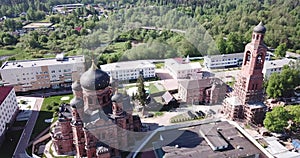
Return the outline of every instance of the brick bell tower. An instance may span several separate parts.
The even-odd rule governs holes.
[[[234,87],[234,96],[237,96],[243,105],[250,103],[262,102],[263,100],[263,74],[262,72],[264,64],[267,48],[263,42],[265,31],[266,33],[266,29],[263,25],[261,21],[254,29],[252,34],[252,38],[251,42],[246,45],[244,53],[244,58],[240,74],[239,75],[236,83]]]

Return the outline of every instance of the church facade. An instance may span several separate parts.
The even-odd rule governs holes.
[[[263,41],[266,29],[261,22],[253,30],[251,42],[246,45],[245,48],[243,61],[241,71],[238,76],[237,81],[234,86],[234,90],[229,97],[224,100],[223,105],[223,111],[227,117],[233,120],[242,119],[249,123],[262,124],[266,111],[266,107],[263,102],[264,99],[263,94],[263,74],[262,72],[266,55],[267,48]]]
[[[129,133],[132,132],[132,133],[141,131],[141,122],[139,117],[132,114],[132,107],[130,103],[130,98],[128,95],[119,93],[117,89],[118,85],[117,81],[109,77],[107,73],[98,68],[93,62],[92,65],[80,78],[80,83],[78,80],[72,84],[72,88],[74,96],[69,105],[62,105],[59,110],[59,118],[56,124],[50,133],[54,148],[59,155],[76,155],[76,157],[101,158],[117,157],[121,154],[119,149],[124,149],[129,146],[132,145],[130,139],[132,139]]]

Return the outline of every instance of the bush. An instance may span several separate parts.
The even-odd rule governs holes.
[[[39,50],[39,54],[46,54],[50,52],[47,50]]]
[[[165,113],[161,112],[155,112],[154,115],[155,117],[160,116],[161,116]]]
[[[59,111],[59,107],[55,107],[54,106],[53,111],[57,113]]]
[[[26,104],[26,101],[24,100],[20,100],[20,104]]]
[[[53,109],[54,108],[50,105],[47,105],[46,107],[48,111],[49,109],[49,111]]]
[[[43,58],[43,55],[41,54],[34,54],[30,56],[33,58]]]
[[[58,113],[56,112],[53,113],[53,118],[57,117],[58,115]]]
[[[9,50],[14,50],[15,48],[16,47],[9,46],[5,46],[4,49]]]
[[[9,61],[13,61],[17,59],[13,56],[11,58],[10,56],[7,60]]]
[[[58,106],[60,104],[56,102],[52,102],[51,105],[54,106]]]

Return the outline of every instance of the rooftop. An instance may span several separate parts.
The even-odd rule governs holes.
[[[268,137],[263,139],[268,143],[268,145],[266,149],[266,150],[276,157],[293,158],[300,157],[300,153],[295,153],[297,152],[290,151],[285,147],[278,141],[278,138],[274,137]]]
[[[204,57],[209,58],[213,60],[220,59],[235,58],[243,58],[244,54],[243,52],[240,53],[226,54],[215,55],[207,56]]]
[[[173,69],[176,70],[182,70],[197,69],[201,68],[201,66],[199,62],[185,62],[185,60],[181,58],[176,58],[172,59],[165,59],[165,64],[172,66]]]
[[[233,97],[229,97],[225,98],[225,101],[229,103],[231,104],[229,105],[236,106],[242,105],[242,104],[238,97],[236,96],[231,96]]]
[[[201,79],[184,79],[180,81],[179,80],[179,84],[180,84],[186,89],[193,89],[197,88],[208,87],[212,85],[212,83],[213,79],[215,80],[217,84],[221,84],[223,83],[219,78],[205,78]]]
[[[237,157],[252,156],[258,153],[260,158],[264,158],[267,157],[232,125],[225,121],[221,121],[223,122],[218,122],[195,126],[187,128],[183,128],[175,130],[164,131],[160,133],[160,137],[164,140],[168,140],[172,139],[171,136],[176,135],[177,137],[170,143],[162,147],[163,152],[163,157],[168,158],[174,158],[172,157],[181,158],[187,158],[185,157],[197,158],[201,157],[202,158],[208,157],[213,158]],[[213,151],[206,140],[203,138],[199,132],[201,130],[215,130],[219,129],[218,133],[222,136],[223,141],[229,144],[227,149],[219,151]],[[208,125],[212,127],[207,129],[206,129]]]
[[[12,86],[0,86],[0,105],[1,105],[7,96],[13,88]]]
[[[264,66],[264,68],[270,69],[273,68],[281,68],[285,65],[289,64],[291,61],[295,61],[296,60],[284,58],[282,59],[277,60],[265,61]]]
[[[10,61],[6,62],[2,65],[0,70],[3,69],[15,69],[19,68],[36,67],[44,66],[55,65],[73,64],[84,62],[84,56],[69,56],[71,57],[67,57],[63,60],[57,61],[57,59],[55,58],[46,58],[35,60],[26,60],[14,61]]]
[[[43,28],[47,28],[53,25],[53,23],[48,23],[44,22],[46,23],[37,22],[35,23],[30,23],[24,26],[23,25],[23,29],[28,29]]]
[[[262,102],[258,102],[254,103],[249,103],[245,105],[249,107],[252,109],[259,108],[267,107],[266,106],[263,102]]]
[[[103,71],[107,71],[120,70],[128,69],[129,70],[136,69],[147,68],[151,67],[155,68],[155,65],[152,63],[146,60],[136,60],[138,61],[133,61],[119,62],[113,63],[102,65],[101,64],[101,68]]]
[[[203,127],[199,130],[201,134],[205,139],[211,147],[213,150],[224,149],[228,148],[228,144],[225,140],[221,135],[220,132],[222,129],[217,126],[214,125],[216,124],[203,124],[205,125],[200,125]]]

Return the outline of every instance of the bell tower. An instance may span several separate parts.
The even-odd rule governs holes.
[[[265,31],[266,33],[266,29],[263,25],[261,21],[253,30],[251,42],[246,45],[244,53],[244,58],[240,74],[239,75],[236,83],[234,87],[235,90],[233,95],[238,96],[242,104],[245,104],[259,102],[263,101],[263,76],[262,72],[264,64],[267,48],[264,44],[263,42]]]

